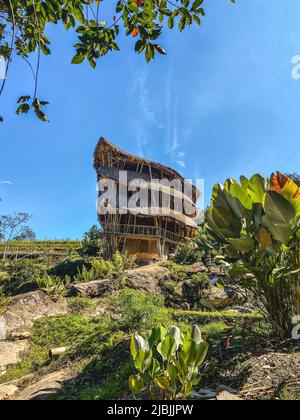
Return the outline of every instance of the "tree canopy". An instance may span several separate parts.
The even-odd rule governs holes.
[[[68,31],[71,27],[76,31],[78,39],[74,46],[75,50],[72,64],[79,64],[87,60],[92,68],[96,67],[98,59],[113,51],[120,51],[119,38],[121,29],[134,40],[135,51],[139,54],[143,53],[147,62],[155,58],[156,54],[166,55],[164,47],[159,44],[159,39],[166,28],[173,29],[176,25],[180,31],[193,24],[200,25],[205,13],[203,6],[204,0],[110,0],[112,4],[112,13],[110,21],[106,21],[102,11],[104,2],[109,0],[0,0],[0,55],[7,61],[6,72],[7,77],[12,59],[16,55],[22,58],[28,65],[33,75],[34,83],[33,94],[21,96],[18,100],[17,114],[27,113],[32,109],[40,120],[48,122],[44,109],[48,102],[38,99],[38,83],[41,53],[48,56],[51,52],[51,43],[46,34],[47,25],[62,23]],[[31,61],[31,55],[36,55],[37,59],[34,66]],[[4,79],[0,91],[1,96],[5,85]],[[236,0],[229,0],[234,4]]]

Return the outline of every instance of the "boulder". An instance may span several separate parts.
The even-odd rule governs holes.
[[[160,281],[164,277],[169,274],[169,269],[165,268],[158,265],[151,265],[144,267],[127,271],[127,283],[129,287],[139,290],[143,290],[152,293],[157,293],[155,294],[161,293],[161,289],[159,285]]]
[[[6,340],[7,332],[7,328],[5,318],[2,316],[0,316],[0,341]]]
[[[14,385],[0,385],[0,401],[3,400],[7,400],[12,398],[17,393],[18,389],[19,388]]]
[[[31,384],[21,391],[14,400],[47,400],[50,396],[54,394],[62,388],[65,382],[72,380],[75,374],[70,371],[65,369],[57,372],[53,372],[45,376],[41,379]]]
[[[229,392],[225,390],[224,390],[220,392],[219,393],[217,396],[217,401],[231,401],[233,400],[242,401],[242,399],[236,395]]]
[[[73,284],[70,289],[69,296],[76,297],[84,297],[97,298],[102,296],[107,293],[109,293],[120,288],[120,284],[118,280],[99,280],[85,283]]]
[[[6,341],[0,342],[0,370],[4,370],[8,366],[19,362],[22,358],[23,353],[27,351],[29,349],[30,345],[28,340],[20,340],[16,342],[10,342]]]
[[[238,294],[234,290],[227,288],[211,287],[213,288],[208,289],[203,292],[203,297],[202,303],[204,304],[203,302],[207,302],[208,304],[207,306],[212,305],[210,306],[216,309],[221,309],[235,305],[237,302],[239,297]]]
[[[12,302],[8,309],[3,316],[7,335],[11,334],[14,332],[24,330],[28,330],[33,326],[34,321],[45,316],[56,316],[68,313],[68,308],[66,300],[62,299],[54,303],[46,294],[39,290],[14,297]]]
[[[208,273],[209,270],[207,268],[202,262],[199,262],[192,265],[186,266],[184,267],[186,272],[189,277],[193,275],[193,274],[202,273]]]

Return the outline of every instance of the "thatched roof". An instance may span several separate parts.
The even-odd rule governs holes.
[[[175,170],[169,167],[153,161],[145,159],[129,153],[121,149],[103,137],[101,137],[96,147],[94,154],[94,167],[96,170],[101,166],[112,166],[109,164],[113,163],[113,166],[117,166],[122,161],[131,162],[137,165],[149,166],[153,169],[156,169],[162,172],[164,176],[169,177],[172,179],[179,178],[182,182],[186,182],[185,181],[184,177]],[[196,187],[193,188],[197,198],[200,194]]]

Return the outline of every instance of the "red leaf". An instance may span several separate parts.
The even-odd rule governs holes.
[[[133,38],[136,38],[137,37],[139,33],[139,29],[138,28],[134,28],[133,32],[132,33]]]

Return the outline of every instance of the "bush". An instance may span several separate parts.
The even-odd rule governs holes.
[[[137,290],[125,289],[111,297],[109,308],[113,314],[119,315],[117,321],[119,328],[127,331],[131,331],[135,329],[147,329],[158,323],[164,318],[167,318],[162,313],[162,309],[164,305],[163,298],[159,295],[150,295],[149,293]]]
[[[244,175],[240,179],[240,183],[232,179],[226,180],[224,185],[218,184],[214,187],[211,204],[205,215],[206,223],[217,244],[216,250],[222,247],[224,259],[224,266],[230,267],[229,275],[260,299],[272,325],[274,335],[281,339],[290,337],[293,326],[293,318],[299,309],[300,272],[299,265],[300,233],[300,187],[290,179],[279,172],[273,174],[269,180],[257,174],[248,180]]]
[[[168,267],[168,268],[170,272],[170,279],[177,283],[187,280],[188,276],[187,274],[187,270],[185,267],[178,264],[172,263],[170,263]]]
[[[82,248],[80,252],[83,256],[98,257],[103,254],[103,234],[102,230],[95,225],[93,225],[90,229],[89,231],[84,234],[84,239],[82,244]]]
[[[207,274],[203,273],[196,273],[198,274],[193,274],[190,280],[185,281],[182,286],[182,292],[183,296],[192,306],[196,305],[198,306],[201,300],[202,296],[202,291],[210,287],[211,282],[210,278]]]
[[[167,329],[160,324],[157,328],[153,328],[149,333],[146,338],[136,333],[132,338],[130,348],[135,367],[138,373],[129,377],[129,388],[134,396],[139,395],[142,391],[146,391],[150,400],[173,400],[182,399],[186,400],[191,393],[194,387],[200,383],[201,377],[199,370],[205,359],[208,351],[208,345],[202,338],[201,332],[198,326],[194,326],[192,330],[183,332],[176,325]]]
[[[36,277],[36,282],[39,288],[46,293],[49,297],[55,301],[66,294],[66,290],[64,282],[58,277],[52,277],[50,276],[46,273],[42,274],[44,275]]]
[[[73,278],[78,274],[78,271],[82,271],[84,267],[88,269],[92,268],[91,267],[91,263],[84,259],[74,259],[68,258],[63,261],[48,271],[50,275],[58,276],[62,278],[66,277],[64,276],[69,276]]]
[[[76,298],[72,298],[68,300],[68,307],[70,311],[73,315],[79,315],[84,313],[90,310],[94,307],[94,304],[92,300],[88,298],[82,298],[78,297]]]
[[[175,256],[175,260],[174,260],[177,264],[184,265],[191,265],[196,263],[200,261],[202,256],[202,254],[199,250],[197,246],[193,244],[189,244],[179,248]]]
[[[11,299],[4,294],[3,292],[3,288],[1,287],[0,287],[0,317],[6,311],[8,306],[11,302]]]
[[[9,279],[4,285],[5,291],[6,293],[17,294],[29,292],[37,289],[37,285],[36,278],[43,275],[46,270],[46,266],[43,265],[31,260],[17,260],[9,263],[6,269],[9,277]]]

